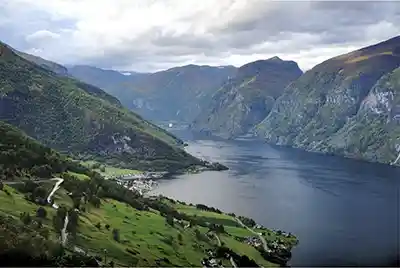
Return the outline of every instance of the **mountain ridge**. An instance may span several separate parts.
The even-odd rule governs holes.
[[[235,73],[236,68],[232,66],[213,66],[188,64],[153,73],[136,74],[130,76],[126,76],[116,71],[107,71],[94,67],[90,67],[92,74],[87,73],[80,67],[72,67],[68,70],[73,76],[81,80],[95,85],[115,96],[121,101],[124,106],[155,122],[168,121],[190,122],[200,111],[202,104],[207,102],[214,90],[220,86],[226,79]]]
[[[219,89],[213,94],[212,99],[206,110],[195,119],[191,126],[193,130],[210,133],[224,137],[230,138],[247,133],[251,128],[262,120],[269,112],[276,98],[280,96],[286,86],[302,74],[302,72],[295,61],[284,61],[277,57],[264,60],[258,60],[241,66],[237,71],[236,75],[229,80]]]

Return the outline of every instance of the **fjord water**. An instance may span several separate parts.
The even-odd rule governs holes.
[[[190,153],[208,160],[217,161],[229,166],[230,170],[222,172],[209,172],[180,176],[174,179],[162,181],[154,192],[191,203],[201,203],[217,207],[225,211],[247,216],[268,227],[294,233],[301,242],[293,251],[293,255],[290,266],[350,266],[354,265],[365,266],[383,266],[390,265],[399,258],[400,246],[400,168],[311,153],[289,148],[270,146],[259,141],[247,140],[233,140],[229,141],[196,139],[192,138],[187,149]],[[183,130],[174,133],[184,139],[190,138]]]

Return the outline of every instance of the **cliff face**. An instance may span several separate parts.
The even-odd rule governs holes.
[[[358,112],[353,118],[349,119],[342,128],[323,143],[322,143],[314,149],[325,152],[331,152],[339,154],[343,154],[351,157],[360,158],[378,162],[398,164],[400,152],[400,67],[392,72],[382,77],[374,86],[361,104]]]
[[[271,112],[255,129],[258,136],[265,138],[268,142],[302,148],[312,151],[326,152],[382,162],[391,162],[396,154],[396,140],[399,135],[396,121],[397,103],[397,93],[399,85],[397,69],[400,65],[400,36],[387,41],[344,55],[333,58],[318,65],[303,75],[296,81],[287,87],[282,96],[278,98]]]
[[[276,57],[270,59],[253,62],[245,65],[239,68],[236,76],[229,80],[214,94],[210,103],[206,109],[193,121],[192,128],[199,131],[211,132],[212,134],[224,137],[233,137],[244,134],[266,117],[272,108],[276,98],[280,96],[287,85],[299,77],[302,73],[296,63],[292,61],[284,61]]]

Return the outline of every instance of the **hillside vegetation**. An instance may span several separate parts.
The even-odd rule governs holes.
[[[61,77],[49,70],[41,67],[19,56],[7,46],[0,43],[0,119],[17,127],[44,144],[60,151],[71,153],[76,157],[86,159],[94,159],[106,161],[110,164],[136,169],[179,170],[189,166],[200,164],[198,160],[184,152],[180,147],[182,142],[167,132],[143,119],[139,116],[122,107],[119,101],[115,98],[98,88],[67,77]]]
[[[42,145],[33,139],[27,136],[22,132],[14,127],[6,123],[0,121],[0,180],[17,180],[23,178],[49,178],[67,171],[83,173],[87,173],[90,171],[76,162],[72,161],[49,148]]]

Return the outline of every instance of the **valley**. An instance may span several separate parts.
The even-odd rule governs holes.
[[[281,266],[380,265],[397,258],[399,244],[389,238],[399,235],[396,220],[399,216],[397,168],[400,163],[400,53],[400,36],[330,58],[303,72],[296,61],[275,56],[254,60],[237,66],[227,65],[186,64],[149,72],[122,71],[81,64],[63,65],[19,50],[0,41],[0,214],[0,261],[3,266],[26,266],[155,267],[276,267]]]

